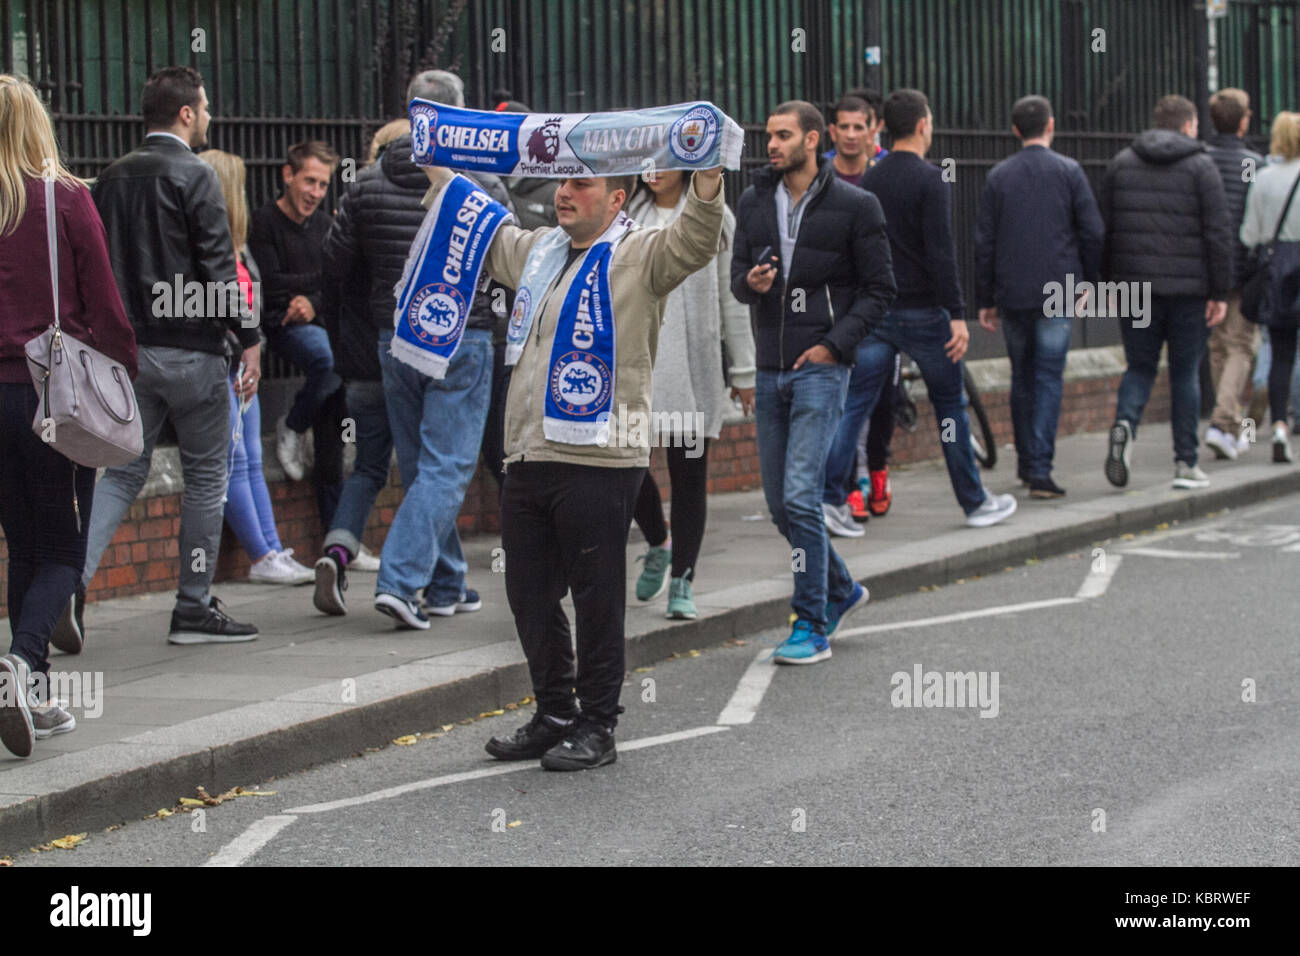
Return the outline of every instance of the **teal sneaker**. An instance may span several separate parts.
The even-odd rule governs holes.
[[[775,650],[772,656],[774,663],[796,665],[813,664],[830,658],[832,654],[829,643],[825,635],[814,631],[810,622],[799,618],[795,623],[790,637]]]
[[[694,602],[691,581],[684,577],[672,578],[670,585],[668,606],[666,618],[676,620],[692,620],[698,618],[697,610]]]
[[[647,602],[662,594],[669,584],[668,573],[671,562],[671,550],[653,546],[637,560],[643,561],[644,566],[636,585],[636,596],[639,601]]]
[[[826,610],[827,625],[826,634],[828,639],[833,636],[840,623],[851,613],[867,603],[869,599],[869,591],[862,585],[855,582],[854,589],[847,598],[840,602],[828,602]]]

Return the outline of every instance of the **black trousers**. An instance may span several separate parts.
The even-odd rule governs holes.
[[[582,714],[612,729],[616,725],[625,666],[624,619],[626,596],[626,545],[636,497],[647,469],[586,466],[552,462],[511,463],[503,485],[501,513],[507,596],[529,669],[540,712],[566,718]],[[571,589],[576,613],[576,651],[561,600]]]
[[[4,383],[0,385],[0,520],[8,546],[8,609],[13,638],[10,651],[25,658],[33,673],[48,673],[48,640],[60,615],[66,609],[84,571],[96,469],[76,465],[35,434],[32,423],[39,402],[31,383]],[[80,510],[80,528],[74,506],[74,493]]]
[[[707,516],[707,494],[708,440],[703,438],[696,457],[688,457],[686,448],[672,445],[665,449],[672,492],[673,541],[671,574],[673,578],[688,577],[692,580],[702,542]],[[647,471],[636,502],[635,521],[650,545],[658,547],[663,545],[668,536],[668,526],[665,519],[660,491],[652,474]]]

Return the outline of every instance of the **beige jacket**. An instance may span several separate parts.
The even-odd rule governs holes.
[[[718,252],[724,205],[723,189],[708,203],[700,199],[691,185],[683,213],[669,226],[662,229],[633,228],[618,245],[609,272],[616,334],[615,388],[610,410],[610,431],[607,445],[571,445],[547,440],[542,432],[549,363],[559,311],[583,257],[578,257],[541,298],[527,341],[512,374],[505,412],[505,462],[550,461],[601,467],[645,467],[649,465],[650,412],[654,363],[667,295],[693,273],[707,265]],[[507,223],[500,228],[487,255],[485,269],[495,281],[516,289],[531,247],[548,229],[524,230]],[[424,200],[429,207],[441,186],[432,187]]]

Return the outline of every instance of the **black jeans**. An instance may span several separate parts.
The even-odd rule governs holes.
[[[48,674],[48,640],[59,617],[68,606],[84,568],[96,469],[76,465],[38,437],[31,426],[39,402],[31,383],[0,383],[0,520],[8,546],[8,608],[13,638],[10,650],[25,659],[34,673]],[[74,492],[79,506],[74,510]]]
[[[696,450],[700,453],[691,458],[686,448],[671,444],[666,451],[672,497],[672,525],[673,529],[672,578],[687,577],[693,581],[707,516],[708,440],[704,439]],[[636,502],[635,521],[650,545],[658,547],[663,545],[668,535],[659,488],[652,474],[647,471]]]
[[[552,462],[522,462],[509,465],[502,491],[501,517],[508,600],[527,661],[540,712],[566,718],[582,714],[612,729],[616,725],[625,666],[624,619],[626,596],[626,544],[637,494],[646,468],[611,468]],[[571,588],[576,612],[576,664],[569,623],[560,601]]]
[[[1269,328],[1269,335],[1272,351],[1272,363],[1270,367],[1268,382],[1269,403],[1272,423],[1288,422],[1287,412],[1297,349],[1297,328]],[[1295,411],[1300,416],[1300,408]]]
[[[504,415],[512,368],[505,365],[504,359],[505,347],[503,343],[494,346],[491,398],[481,446],[481,453],[484,464],[496,481],[500,495],[504,482]]]

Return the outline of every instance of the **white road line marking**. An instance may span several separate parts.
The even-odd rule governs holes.
[[[215,867],[236,867],[241,865],[268,843],[282,830],[297,818],[292,815],[270,815],[254,822],[246,831],[226,845],[203,865]]]
[[[1105,560],[1102,569],[1098,570],[1094,567],[1082,583],[1075,596],[1080,599],[1088,599],[1102,596],[1106,591],[1122,560],[1120,554],[1112,554],[1105,555]]]
[[[409,783],[353,797],[293,808],[285,813],[294,814],[308,814],[319,813],[376,802],[427,789],[527,770],[538,771],[537,761],[528,760],[493,765],[474,770],[450,774]],[[715,726],[698,728],[625,742],[617,745],[620,751],[632,751],[723,731],[728,728]]]
[[[716,721],[717,725],[738,725],[751,723],[777,668],[768,659],[772,653],[765,648],[759,652],[742,676],[735,691]]]
[[[1154,548],[1125,548],[1122,553],[1128,555],[1132,555],[1184,559],[1221,560],[1235,559],[1240,558],[1240,553],[1232,552],[1216,552],[1206,551],[1196,552]]]
[[[989,608],[909,621],[864,626],[836,632],[836,638],[930,626],[967,620],[1079,603],[1081,599],[1074,597],[1064,597]]]

